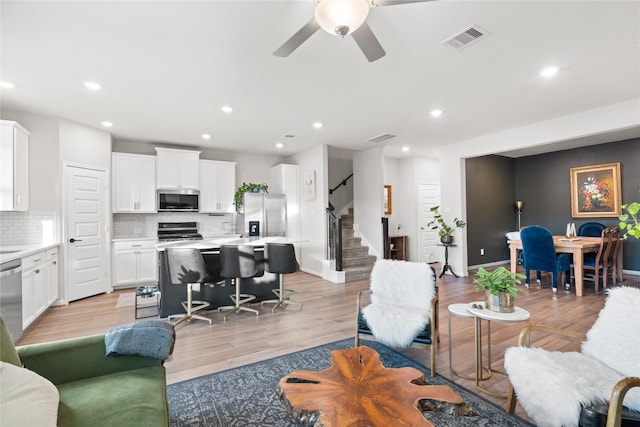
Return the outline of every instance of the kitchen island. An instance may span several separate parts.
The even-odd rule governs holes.
[[[201,286],[199,290],[195,289],[193,299],[210,302],[210,309],[233,304],[230,295],[235,295],[235,285],[231,279],[221,279],[220,274],[220,245],[250,245],[254,246],[257,269],[256,277],[242,280],[242,292],[256,296],[254,303],[274,298],[273,289],[279,289],[279,275],[265,272],[264,253],[266,243],[287,243],[287,239],[283,237],[261,237],[241,238],[231,237],[229,238],[221,238],[161,243],[156,246],[158,252],[159,268],[159,286],[161,294],[160,309],[160,317],[164,318],[171,314],[181,314],[185,312],[181,304],[187,297],[187,286],[171,285],[164,249],[169,248],[187,248],[198,249],[202,254],[212,283]]]

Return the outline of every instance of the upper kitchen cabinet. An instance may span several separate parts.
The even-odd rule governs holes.
[[[200,160],[200,212],[207,213],[235,213],[234,196],[236,188],[236,182],[235,175],[236,163],[232,162],[228,162],[207,160]]]
[[[158,189],[200,189],[199,182],[200,178],[199,171],[199,159],[200,151],[187,150],[163,148],[155,147],[157,153],[156,162],[156,183]]]
[[[112,153],[112,189],[113,199],[112,204],[114,213],[152,213],[156,212],[156,161],[155,156],[120,153]]]
[[[0,137],[0,211],[27,211],[29,207],[29,165],[28,156],[29,132],[16,122],[1,120],[0,125],[1,130]]]

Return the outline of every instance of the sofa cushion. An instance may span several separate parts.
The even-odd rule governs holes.
[[[50,381],[27,369],[8,363],[0,361],[0,417],[1,425],[16,427],[22,426],[29,427],[34,426],[51,427],[56,426],[57,418],[59,397],[58,390]]]
[[[166,384],[165,379],[165,369],[161,366],[155,366],[95,377],[59,385],[60,401],[58,412],[58,427],[77,426],[90,426],[113,427],[129,426],[152,427],[169,425],[169,419],[167,403],[165,399]]]
[[[175,339],[174,325],[160,320],[143,320],[109,329],[105,335],[106,356],[129,355],[136,355],[161,360],[166,360],[173,350]]]

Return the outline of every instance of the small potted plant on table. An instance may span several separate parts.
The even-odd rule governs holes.
[[[460,228],[464,228],[466,224],[464,221],[458,218],[454,218],[453,222],[453,226],[448,225],[439,211],[439,206],[435,206],[430,209],[434,214],[434,218],[426,225],[433,230],[437,230],[441,241],[444,244],[451,244],[453,240],[454,227]]]
[[[521,279],[526,278],[523,274],[512,272],[504,267],[500,267],[490,272],[480,267],[476,274],[473,282],[476,286],[477,291],[485,290],[485,307],[490,310],[498,312],[509,313],[514,312],[515,298],[520,290]]]

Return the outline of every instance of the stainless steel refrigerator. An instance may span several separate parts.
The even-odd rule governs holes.
[[[244,210],[244,221],[243,237],[253,237],[258,236],[262,237],[275,236],[287,237],[287,225],[286,202],[286,196],[282,194],[256,193],[248,192],[244,194],[243,204]]]

